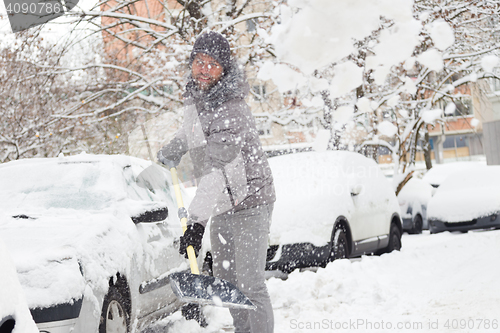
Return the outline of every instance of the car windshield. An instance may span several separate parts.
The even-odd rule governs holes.
[[[0,210],[31,211],[39,209],[64,208],[82,210],[99,210],[110,206],[111,202],[115,201],[121,196],[119,182],[116,176],[112,171],[112,165],[95,161],[90,162],[77,161],[71,162],[21,164],[0,168]]]

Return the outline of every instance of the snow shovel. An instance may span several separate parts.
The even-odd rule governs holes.
[[[194,248],[191,246],[187,246],[187,253],[190,265],[191,273],[180,272],[169,275],[170,284],[173,291],[178,298],[184,302],[218,306],[230,308],[249,309],[254,309],[256,308],[248,298],[235,286],[229,282],[219,278],[205,275],[200,275],[196,259]],[[170,170],[171,174],[178,207],[178,213],[184,233],[187,229],[187,212],[184,206],[180,189],[176,168],[172,167]]]

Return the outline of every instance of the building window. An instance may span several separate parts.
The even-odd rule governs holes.
[[[472,101],[470,98],[459,98],[452,100],[451,99],[441,100],[437,105],[442,109],[446,111],[444,115],[446,117],[461,117],[471,115],[473,114],[473,110]],[[454,108],[450,108],[450,103],[454,103]],[[449,112],[449,110],[453,110],[453,112]]]
[[[396,113],[395,114],[394,110],[384,110],[382,113],[383,119],[390,122],[395,121],[397,120]]]
[[[491,78],[493,79],[490,79],[490,83],[491,89],[495,92],[500,91],[500,80],[495,78]]]
[[[266,86],[264,85],[253,85],[252,88],[252,94],[254,98],[254,100],[259,101],[265,100],[266,98]]]
[[[169,94],[173,94],[175,89],[173,84],[167,84],[163,85],[162,89],[165,93]]]
[[[494,77],[493,77],[488,80],[490,84],[490,87],[493,92],[497,92],[500,91],[500,79],[497,78],[500,76],[500,68],[496,67],[495,69],[494,67],[493,74],[496,76]]]
[[[255,118],[256,122],[256,126],[260,137],[268,137],[272,136],[271,126],[271,122],[269,121],[267,117],[257,117]]]
[[[256,31],[256,19],[248,19],[250,20],[246,20],[246,23],[247,31],[252,33]]]

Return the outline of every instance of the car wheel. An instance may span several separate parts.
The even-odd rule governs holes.
[[[402,245],[401,242],[401,233],[399,229],[396,225],[392,224],[391,227],[389,238],[389,244],[385,252],[389,253],[395,250],[399,251],[400,250]]]
[[[408,233],[411,234],[421,234],[423,229],[423,223],[422,218],[420,215],[416,215],[414,220],[413,227]]]
[[[347,237],[343,229],[340,228],[335,231],[332,244],[333,252],[332,260],[340,259],[344,259],[349,257],[349,251],[348,246]]]
[[[127,333],[128,331],[130,318],[127,309],[128,300],[125,298],[116,286],[111,286],[104,300],[99,329],[99,333]]]

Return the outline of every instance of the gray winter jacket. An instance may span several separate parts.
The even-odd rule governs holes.
[[[174,140],[160,150],[164,156],[172,160],[179,159],[184,154],[189,151],[195,170],[195,175],[199,180],[196,194],[189,208],[189,223],[199,223],[206,225],[209,217],[230,211],[238,211],[243,209],[275,202],[275,193],[271,171],[267,159],[260,142],[254,119],[249,108],[244,99],[250,90],[242,69],[236,63],[232,63],[228,71],[215,86],[207,92],[200,91],[191,77],[186,88],[184,118],[183,123]]]

